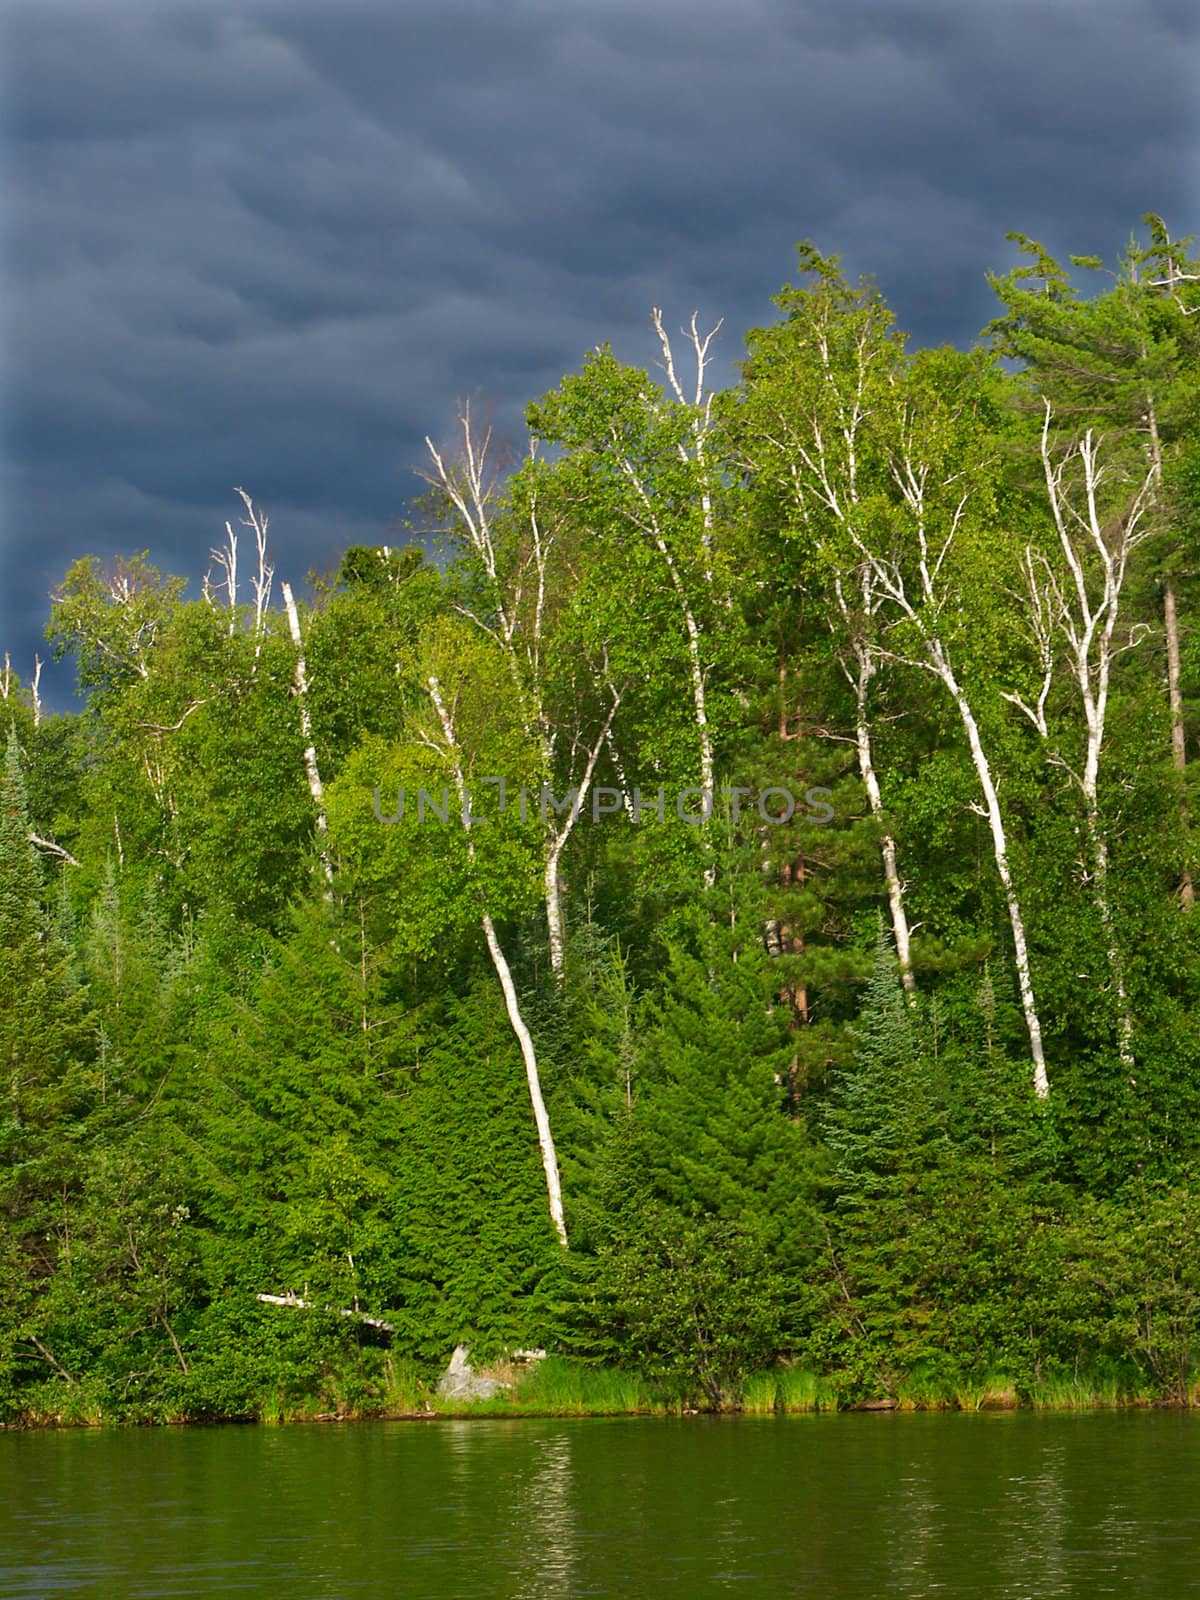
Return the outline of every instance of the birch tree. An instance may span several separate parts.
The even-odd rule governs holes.
[[[306,658],[298,613],[290,584],[283,582],[281,588],[290,636],[295,650],[294,685],[302,738],[304,742],[303,759],[306,780],[313,803],[318,841],[318,852],[327,884],[333,884],[333,867],[326,843],[327,827],[324,793],[313,736],[312,722],[308,698],[308,678]]]
[[[987,823],[1008,920],[1037,1098],[1047,1098],[1049,1085],[1024,914],[1013,873],[1008,830],[976,703],[955,639],[955,620],[965,613],[960,535],[973,519],[972,503],[985,466],[986,446],[975,430],[963,427],[962,403],[955,394],[970,372],[939,371],[936,359],[927,375],[906,359],[886,310],[872,290],[850,288],[833,261],[806,246],[800,262],[817,279],[815,290],[790,290],[778,299],[789,312],[786,337],[771,332],[754,340],[751,373],[761,382],[777,381],[774,406],[759,431],[809,528],[817,558],[829,574],[841,622],[849,620],[845,594],[853,583],[882,624],[879,656],[933,677],[957,711],[983,801],[978,810]],[[798,371],[807,376],[797,388],[785,381]],[[888,885],[893,917],[897,895]],[[867,741],[868,770],[874,769]]]
[[[888,453],[890,469],[902,512],[900,549],[887,550],[872,529],[852,525],[848,530],[854,546],[898,624],[897,642],[885,647],[890,658],[930,674],[948,694],[959,716],[983,800],[979,811],[988,824],[994,862],[1009,920],[1020,999],[1029,1042],[1035,1095],[1047,1099],[1049,1086],[1040,1018],[1035,993],[1025,918],[1012,868],[1009,837],[997,780],[981,729],[977,699],[963,670],[948,620],[966,611],[962,573],[950,559],[970,510],[974,478],[984,463],[968,459],[964,468],[953,461],[947,445],[960,417],[936,402],[930,388],[917,384],[903,395]]]
[[[868,630],[879,609],[882,598],[873,585],[870,571],[866,563],[858,570],[859,608],[851,606],[841,576],[834,576],[834,591],[841,624],[841,640],[837,649],[838,663],[853,691],[855,702],[855,742],[859,771],[872,814],[878,826],[882,868],[901,984],[910,999],[918,990],[912,966],[911,935],[902,882],[898,870],[896,841],[886,815],[874,753],[870,689],[878,668],[880,653]]]
[[[829,518],[842,527],[867,518],[872,473],[879,474],[878,448],[867,432],[874,398],[900,352],[889,332],[890,317],[875,292],[851,288],[830,261],[802,247],[801,264],[818,275],[815,290],[785,291],[778,300],[790,316],[782,325],[752,334],[746,409],[738,436],[746,464],[777,489],[788,509],[789,527],[815,553]],[[841,671],[854,695],[854,740],[860,777],[878,830],[881,864],[898,965],[906,994],[916,993],[910,930],[894,835],[888,822],[875,757],[871,690],[882,659],[875,634],[883,596],[866,561],[810,577],[810,587],[823,611]]]
[[[1101,458],[1103,442],[1091,429],[1065,449],[1056,449],[1051,430],[1054,410],[1046,400],[1040,440],[1040,454],[1049,506],[1058,540],[1060,561],[1056,564],[1028,546],[1025,564],[1031,635],[1042,672],[1037,702],[1006,692],[1047,743],[1052,739],[1046,709],[1061,643],[1083,716],[1084,759],[1073,766],[1056,747],[1052,759],[1069,774],[1083,801],[1090,862],[1091,893],[1106,939],[1106,955],[1117,1006],[1120,1057],[1128,1071],[1134,1068],[1134,1020],[1128,993],[1125,962],[1116,928],[1109,885],[1110,849],[1100,801],[1100,774],[1114,664],[1120,655],[1144,641],[1149,625],[1136,622],[1122,629],[1121,605],[1131,556],[1154,532],[1148,517],[1157,481],[1154,466],[1138,480],[1116,484],[1116,506],[1105,482],[1111,474]],[[1105,499],[1114,512],[1106,521],[1102,514]]]
[[[241,487],[234,490],[242,501],[246,515],[239,522],[254,535],[257,565],[250,578],[253,607],[252,632],[256,642],[254,656],[256,665],[260,654],[275,568],[268,560],[268,516],[256,508],[250,495]],[[226,519],[226,543],[210,551],[211,564],[203,579],[202,596],[210,604],[216,604],[214,596],[217,589],[225,589],[227,608],[230,614],[229,629],[231,637],[236,633],[239,619],[238,586],[238,562],[239,536]],[[215,585],[211,579],[214,566],[224,573],[224,579]]]
[[[433,469],[425,477],[447,501],[478,570],[478,597],[469,593],[458,604],[459,612],[501,649],[519,719],[540,752],[543,782],[552,792],[561,784],[567,793],[563,805],[541,796],[540,813],[544,828],[542,879],[551,968],[557,980],[563,979],[566,947],[561,874],[563,855],[579,817],[588,803],[602,749],[609,743],[621,696],[604,647],[582,648],[578,631],[562,625],[579,581],[564,547],[567,531],[534,437],[530,439],[525,470],[504,486],[489,464],[492,429],[474,430],[468,405],[457,418],[462,443],[458,461],[452,462],[426,437]],[[564,647],[582,667],[578,674],[561,670]]]
[[[568,1243],[563,1211],[561,1182],[552,1131],[543,1096],[534,1040],[523,1014],[510,967],[496,931],[483,881],[477,882],[481,904],[480,921],[491,960],[502,990],[509,1020],[521,1052],[536,1129],[546,1185],[550,1216],[560,1242],[565,1249]],[[430,674],[427,681],[428,692],[436,714],[442,741],[441,747],[433,746],[448,764],[454,785],[470,868],[475,875],[478,868],[471,800],[466,783],[463,754],[456,731],[453,704],[448,699],[436,674]]]
[[[1154,484],[1153,520],[1165,537],[1159,571],[1171,760],[1179,779],[1184,837],[1189,833],[1184,782],[1187,764],[1178,595],[1182,538],[1166,487],[1168,454],[1194,422],[1195,365],[1200,352],[1200,271],[1187,253],[1191,240],[1172,240],[1160,218],[1148,213],[1149,246],[1131,243],[1111,274],[1111,287],[1094,299],[1080,298],[1063,267],[1037,241],[1011,233],[1027,263],[989,279],[1006,310],[989,328],[997,350],[1024,363],[1027,403],[1040,411],[1044,398],[1080,432],[1090,425],[1137,440]],[[1179,896],[1185,908],[1193,906],[1195,895],[1190,858],[1180,863]],[[1097,257],[1071,256],[1071,264],[1085,272],[1105,271]]]
[[[718,533],[718,495],[726,492],[711,444],[714,427],[713,395],[708,386],[712,342],[721,324],[703,334],[696,314],[685,333],[692,373],[687,382],[659,307],[651,313],[667,383],[665,391],[642,370],[620,364],[606,346],[590,353],[582,369],[529,409],[531,424],[544,439],[565,448],[577,483],[578,507],[595,538],[620,560],[609,567],[625,589],[626,605],[639,603],[629,590],[640,573],[654,596],[652,605],[681,646],[686,668],[695,777],[707,797],[714,793],[716,766],[711,676],[719,657],[718,632],[731,640],[737,628]],[[716,881],[710,828],[702,824],[705,887]],[[628,618],[613,617],[614,632],[629,635]],[[649,648],[661,657],[662,638]],[[648,676],[644,652],[641,675]]]

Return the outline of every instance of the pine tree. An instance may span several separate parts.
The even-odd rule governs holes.
[[[37,1330],[39,1307],[58,1256],[64,1211],[78,1185],[80,1168],[75,1145],[87,1107],[84,1056],[91,1031],[85,997],[72,980],[67,952],[53,934],[41,902],[41,867],[30,841],[27,795],[15,729],[10,729],[0,787],[0,1096],[0,1308],[0,1368],[14,1385],[22,1377],[67,1373]]]
[[[835,1180],[839,1187],[839,1204],[850,1207],[900,1191],[923,1162],[935,1128],[936,1116],[912,1007],[904,995],[892,946],[881,924],[878,931],[873,969],[853,1032],[855,1044],[853,1065],[836,1076],[825,1122],[825,1138],[836,1159]]]

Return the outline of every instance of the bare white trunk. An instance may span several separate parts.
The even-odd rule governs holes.
[[[952,512],[939,549],[931,547],[927,517],[927,468],[912,447],[912,414],[906,418],[904,443],[892,460],[893,478],[912,517],[912,529],[916,545],[920,600],[916,605],[907,592],[904,576],[895,564],[872,552],[854,527],[849,531],[868,569],[863,581],[874,591],[887,597],[917,629],[923,649],[911,663],[932,672],[943,684],[958,710],[984,800],[982,813],[988,821],[996,870],[1002,887],[1012,935],[1016,973],[1030,1049],[1035,1095],[1042,1101],[1050,1095],[1040,1020],[1033,986],[1024,919],[1009,863],[1007,839],[997,790],[973,710],[953,668],[950,655],[935,626],[931,626],[927,618],[936,617],[948,595],[941,578],[944,561],[956,537],[971,491],[963,495]]]
[[[254,654],[256,664],[260,656],[265,623],[266,610],[269,602],[274,569],[267,561],[267,534],[269,518],[255,508],[251,496],[239,486],[235,491],[243,501],[247,515],[243,520],[243,525],[249,528],[255,536],[257,559],[257,571],[250,581],[254,596],[255,613],[254,628],[255,645]]]
[[[696,371],[694,393],[689,401],[677,374],[671,342],[663,323],[661,309],[655,305],[652,309],[652,319],[664,356],[663,366],[671,389],[679,403],[695,412],[692,428],[694,459],[698,471],[703,529],[701,537],[706,581],[712,585],[714,574],[712,565],[714,522],[711,478],[705,454],[706,437],[711,428],[713,395],[705,392],[705,374],[711,362],[708,353],[712,341],[723,325],[721,318],[707,335],[701,335],[698,323],[698,311],[693,311],[687,336],[693,352]],[[681,442],[679,449],[681,460],[688,461],[687,448]],[[727,608],[732,607],[732,595],[721,596]]]
[[[564,971],[565,942],[559,873],[561,846],[553,843],[546,854],[543,879],[543,890],[547,921],[549,950],[552,972],[560,979]]]
[[[515,984],[485,901],[481,914],[481,922],[491,959],[503,992],[509,1021],[521,1051],[536,1128],[547,1190],[549,1212],[560,1242],[565,1249],[568,1243],[562,1201],[561,1182],[551,1127],[542,1092],[534,1042],[522,1014]],[[439,720],[451,762],[469,860],[475,867],[476,855],[472,832],[472,819],[463,772],[461,756],[451,715],[442,697],[437,677],[428,679],[429,693]]]
[[[705,681],[700,644],[701,633],[674,562],[664,541],[660,537],[657,542],[668,566],[679,600],[687,635],[694,719],[696,728],[699,756],[701,787],[707,795],[712,795],[714,786],[714,755],[711,731],[707,710]],[[715,882],[715,867],[710,858],[704,869],[705,888],[711,888]],[[711,836],[706,822],[702,828],[706,852],[711,854]]]
[[[637,822],[637,812],[632,800],[630,788],[623,762],[618,748],[610,729],[606,735],[605,740],[621,792],[622,804],[626,814],[632,822]]]
[[[294,680],[300,717],[302,737],[305,745],[303,758],[307,781],[316,811],[316,825],[319,841],[318,851],[327,882],[333,883],[332,862],[324,842],[327,834],[327,820],[308,704],[308,684],[306,662],[297,610],[290,584],[283,582],[281,588],[290,632],[296,652]]]
[[[714,780],[714,752],[706,702],[706,694],[700,647],[700,633],[690,606],[683,602],[685,624],[688,635],[690,667],[694,713],[698,739],[701,787],[707,792],[712,792]]]
[[[1014,948],[1014,961],[1030,1049],[1035,1095],[1044,1101],[1050,1093],[1041,1028],[1032,978],[1024,920],[1009,861],[1007,839],[998,793],[972,707],[955,674],[942,643],[936,634],[924,633],[925,655],[918,663],[934,674],[943,684],[956,706],[968,743],[975,772],[985,800],[981,813],[988,821],[996,870],[1002,887]],[[907,602],[902,588],[893,583],[890,590],[912,621],[919,623],[919,615]]]
[[[974,766],[985,800],[985,812],[991,833],[995,865],[1003,889],[1014,946],[1016,970],[1033,1065],[1035,1095],[1044,1101],[1050,1093],[1040,1024],[1032,981],[1024,921],[1009,864],[1006,834],[997,791],[975,719],[966,697],[949,667],[943,660],[940,673],[957,706],[968,740]]]
[[[568,1243],[562,1201],[560,1176],[550,1122],[542,1094],[534,1044],[520,1009],[519,1001],[509,967],[500,945],[489,913],[484,909],[481,920],[492,961],[501,985],[511,1026],[520,1046],[538,1138],[551,1218],[561,1245],[566,1248]]]
[[[1073,774],[1083,797],[1091,862],[1092,898],[1103,928],[1110,976],[1117,1003],[1119,1049],[1123,1066],[1132,1071],[1134,1025],[1127,992],[1124,960],[1116,932],[1109,889],[1109,851],[1099,803],[1099,776],[1113,663],[1120,650],[1134,648],[1147,631],[1144,625],[1131,630],[1127,644],[1115,644],[1122,591],[1130,555],[1149,535],[1142,519],[1160,470],[1155,450],[1149,474],[1118,519],[1115,533],[1104,528],[1099,507],[1099,490],[1104,477],[1098,442],[1090,430],[1056,462],[1052,457],[1050,438],[1051,406],[1046,402],[1041,447],[1047,493],[1071,583],[1062,587],[1045,563],[1044,593],[1039,595],[1032,558],[1026,558],[1035,615],[1057,613],[1059,630],[1065,640],[1084,716],[1086,741],[1083,771]],[[1078,461],[1080,484],[1073,496],[1068,481],[1068,469]],[[1045,738],[1047,730],[1043,715],[1038,728]]]
[[[590,748],[578,788],[578,799],[568,807],[561,828],[549,826],[544,847],[543,888],[547,919],[549,949],[552,971],[560,983],[564,974],[565,940],[562,892],[559,871],[562,854],[574,828],[577,818],[588,801],[600,753],[606,742],[611,742],[612,726],[622,695],[609,683],[612,702],[605,720]],[[543,718],[542,731],[543,764],[548,777],[551,772],[552,744]]]
[[[880,837],[881,857],[896,950],[902,983],[907,994],[914,995],[917,987],[911,964],[910,931],[903,899],[903,889],[898,872],[895,840],[884,824]],[[856,741],[860,772],[872,812],[877,821],[882,821],[884,813],[880,786],[873,759],[870,724],[867,711],[867,697],[872,668],[865,644],[859,642],[856,647],[858,654],[858,671],[856,681]]]
[[[363,1324],[389,1333],[394,1331],[394,1325],[386,1320],[370,1316],[356,1308],[352,1309],[322,1306],[289,1292],[283,1295],[264,1293],[257,1293],[255,1299],[264,1304],[285,1308],[308,1309],[320,1309],[328,1313],[355,1320]]]

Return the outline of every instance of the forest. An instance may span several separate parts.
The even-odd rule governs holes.
[[[914,346],[876,288],[809,243],[723,391],[711,385],[721,329],[652,311],[642,367],[601,347],[525,410],[525,433],[502,438],[478,400],[427,446],[417,493],[396,543],[353,547],[302,585],[246,471],[200,594],[140,554],[75,561],[48,600],[47,648],[76,664],[77,710],[47,710],[35,671],[0,675],[0,1422],[12,1425],[390,1414],[423,1410],[456,1344],[500,1371],[518,1349],[550,1352],[521,1391],[541,1409],[1200,1402],[1200,868],[1195,750],[1200,665],[1200,262],[1154,214],[1108,264],[1010,234],[1015,264],[991,277],[995,315],[971,349]]]

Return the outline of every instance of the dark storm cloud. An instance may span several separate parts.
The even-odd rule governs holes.
[[[197,577],[243,482],[271,510],[280,573],[295,579],[354,539],[381,539],[410,496],[423,433],[447,434],[457,396],[481,393],[503,425],[603,339],[629,360],[652,361],[648,306],[726,318],[723,378],[731,375],[744,329],[771,316],[769,296],[790,273],[794,240],[806,235],[877,277],[918,339],[969,340],[991,312],[982,272],[1011,258],[1001,234],[1016,226],[1060,250],[1113,254],[1146,208],[1161,211],[1177,232],[1196,224],[1196,11],[1190,0],[830,3],[580,0],[578,4],[166,5],[17,3],[0,20],[7,63],[2,641],[28,673],[50,587],[75,555],[149,548],[159,564]]]

